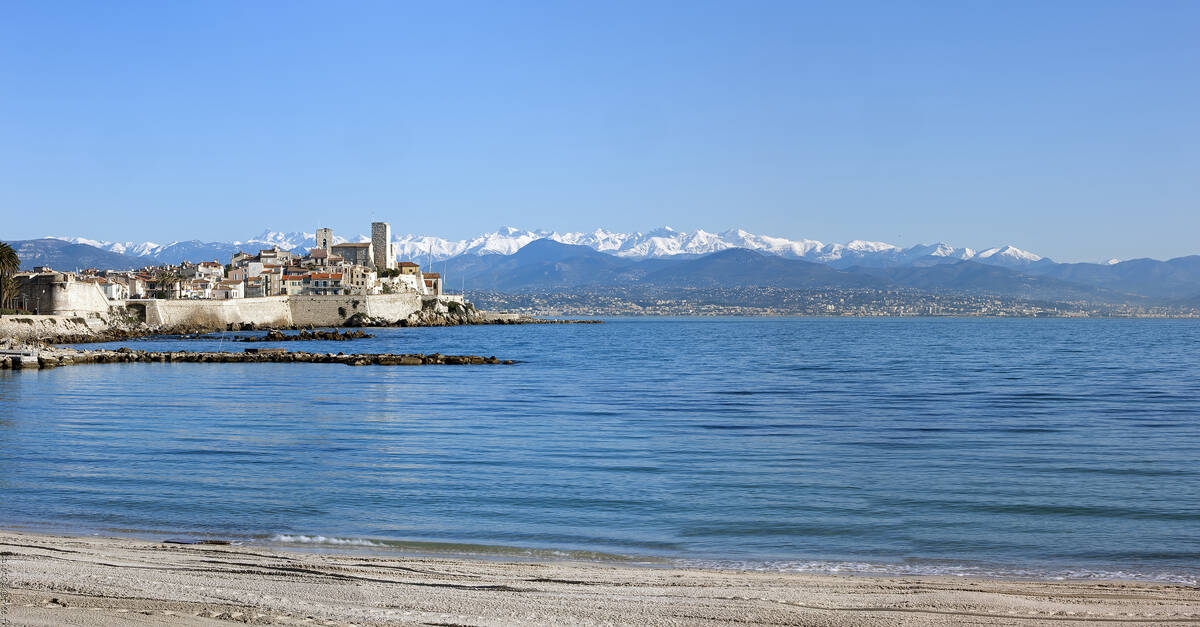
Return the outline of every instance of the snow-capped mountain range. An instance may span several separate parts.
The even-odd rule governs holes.
[[[807,260],[837,267],[861,266],[889,267],[954,260],[972,260],[991,265],[1019,268],[1050,260],[1009,245],[980,250],[938,243],[905,248],[882,242],[855,240],[844,244],[758,235],[739,229],[715,233],[702,230],[680,231],[665,227],[646,232],[622,233],[599,229],[589,232],[561,232],[504,227],[496,231],[460,241],[425,235],[400,235],[393,238],[401,259],[440,261],[461,255],[510,255],[532,241],[545,238],[565,244],[580,245],[620,257],[634,259],[661,258],[682,255],[697,256],[733,248],[744,248],[782,257]],[[267,230],[243,241],[215,242],[186,241],[162,245],[154,242],[118,242],[98,241],[80,237],[54,237],[72,243],[85,244],[113,252],[172,264],[185,258],[197,260],[213,257],[224,258],[236,251],[275,246],[288,250],[305,249],[314,246],[315,234],[301,231],[285,232]],[[335,242],[370,241],[370,237],[360,234],[349,240],[335,235]]]

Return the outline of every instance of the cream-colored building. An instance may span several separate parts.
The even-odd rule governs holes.
[[[342,284],[351,290],[351,293],[360,294],[376,294],[381,292],[378,284],[376,271],[364,266],[355,265],[353,266],[342,266],[340,270],[343,276]]]

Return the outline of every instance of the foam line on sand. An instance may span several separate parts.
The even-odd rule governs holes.
[[[521,563],[459,559],[398,557],[366,553],[304,553],[254,546],[176,545],[122,538],[68,537],[7,531],[0,533],[0,601],[0,624],[27,625],[213,625],[235,623],[271,625],[551,625],[574,624],[668,625],[1123,625],[1200,624],[1200,589],[1177,585],[1107,581],[1010,581],[949,577],[873,577],[655,568],[572,562]]]

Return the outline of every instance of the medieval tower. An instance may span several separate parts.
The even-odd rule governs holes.
[[[374,262],[376,271],[391,270],[397,268],[392,242],[390,224],[383,222],[372,222],[372,244],[374,255]]]
[[[323,249],[328,252],[333,245],[334,244],[332,230],[329,228],[317,228],[315,239],[316,248]]]

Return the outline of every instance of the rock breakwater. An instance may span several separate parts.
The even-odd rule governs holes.
[[[429,354],[400,354],[288,352],[283,349],[247,349],[243,352],[144,351],[125,348],[110,350],[78,350],[67,348],[41,349],[24,348],[0,351],[0,369],[42,369],[84,364],[134,363],[317,363],[357,366],[480,365],[511,365],[517,363],[512,360],[502,360],[494,356]]]
[[[8,339],[24,342],[44,344],[78,344],[112,342],[152,336],[166,336],[201,335],[217,331],[246,331],[268,329],[275,331],[308,331],[313,335],[285,336],[281,333],[267,340],[250,339],[245,341],[333,340],[356,339],[361,336],[348,337],[345,332],[334,338],[330,332],[318,331],[322,326],[329,328],[334,325],[257,325],[253,323],[150,325],[125,315],[114,314],[106,316],[92,314],[88,316],[0,316],[0,340]],[[440,311],[435,307],[401,319],[391,319],[355,314],[341,324],[346,327],[442,327],[468,325],[559,324],[593,324],[603,322],[599,320],[551,320],[527,317],[522,315],[480,312],[468,307],[460,307],[452,311]]]
[[[318,330],[314,331],[303,330],[295,334],[288,334],[276,329],[272,329],[264,336],[235,336],[232,341],[243,342],[269,342],[326,340],[337,341],[372,338],[376,336],[360,330],[341,332],[335,330],[329,331]]]

